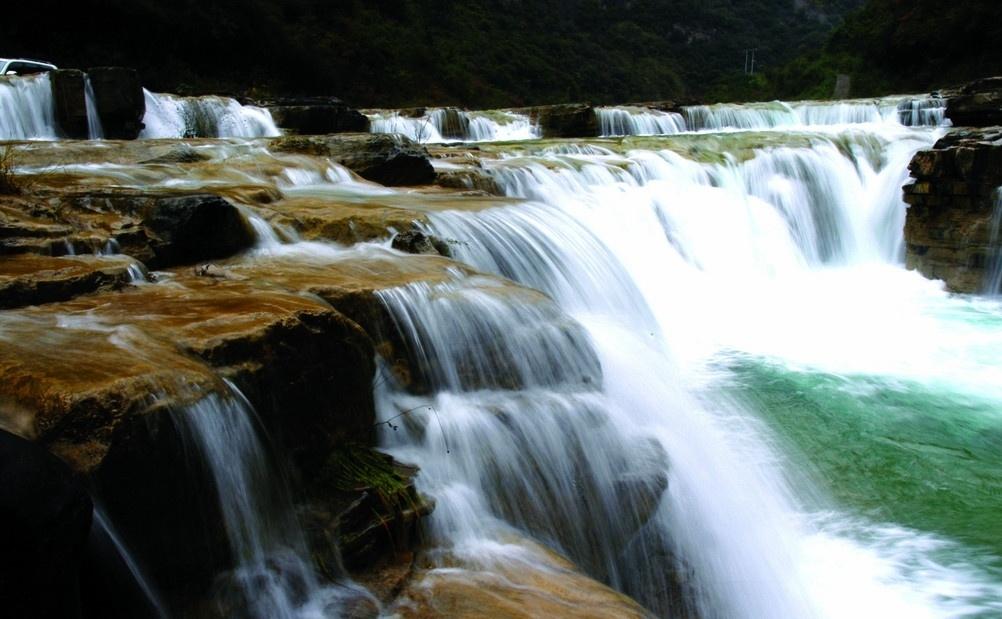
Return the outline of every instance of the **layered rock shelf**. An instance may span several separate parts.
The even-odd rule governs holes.
[[[949,289],[957,292],[974,293],[982,291],[987,265],[998,248],[992,247],[992,218],[997,205],[999,188],[1002,184],[1002,129],[983,129],[979,130],[956,130],[937,142],[933,149],[917,153],[909,167],[915,180],[904,187],[904,199],[909,204],[905,226],[906,262],[908,267],[916,269],[928,277],[943,280]]]
[[[0,433],[21,445],[23,438],[59,458],[82,511],[87,495],[104,510],[156,584],[170,609],[182,616],[217,616],[205,610],[216,577],[235,561],[203,470],[191,463],[178,416],[205,399],[246,397],[289,474],[293,501],[311,548],[313,567],[322,578],[339,579],[345,566],[386,605],[398,604],[406,616],[432,617],[476,613],[469,596],[494,585],[444,579],[424,567],[416,525],[435,508],[414,486],[416,471],[375,450],[377,421],[373,390],[383,362],[395,383],[415,394],[428,392],[423,373],[380,300],[379,292],[417,283],[433,285],[473,276],[497,289],[549,304],[540,293],[478,274],[450,258],[450,241],[425,234],[418,227],[435,208],[473,210],[498,206],[502,199],[428,184],[438,179],[426,149],[400,137],[361,134],[252,140],[239,144],[218,140],[27,143],[15,147],[24,191],[0,197],[0,394]],[[638,604],[588,577],[560,557],[539,549],[554,573],[522,574],[519,595],[554,606],[595,604],[597,615],[645,616]],[[79,547],[68,545],[54,560],[70,565]],[[360,194],[330,192],[332,177]],[[307,244],[270,245],[269,233]],[[370,181],[411,186],[407,191],[388,191]],[[83,515],[66,526],[86,525]],[[510,603],[499,610],[519,615]]]

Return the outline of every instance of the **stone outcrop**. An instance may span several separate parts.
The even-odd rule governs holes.
[[[998,189],[1002,184],[1002,129],[985,129],[977,131],[955,131],[937,142],[932,150],[917,152],[909,167],[915,181],[904,187],[904,199],[909,204],[905,226],[906,264],[931,278],[942,279],[950,290],[969,293],[981,292],[989,259],[999,250],[991,246],[993,212],[997,207]]]
[[[0,309],[9,309],[30,305],[69,300],[74,297],[104,289],[115,289],[123,287],[132,281],[134,272],[140,268],[134,261],[124,257],[80,256],[51,257],[33,254],[23,254],[0,259]]]
[[[270,111],[276,124],[285,131],[302,135],[321,135],[337,133],[367,133],[370,128],[370,121],[365,115],[350,107],[339,99],[332,97],[301,97],[271,100],[259,103]]]
[[[70,69],[63,69],[50,72],[50,76],[56,122],[63,136],[73,139],[87,139],[89,135],[88,116],[86,102],[85,75],[82,71]]]
[[[344,166],[366,179],[388,186],[424,185],[434,182],[435,174],[426,149],[403,136],[379,134],[349,134],[345,135],[305,137],[298,135],[271,140],[272,147],[279,152],[301,153],[327,157]]]
[[[540,127],[544,138],[594,137],[599,135],[599,127],[594,108],[588,104],[561,104],[563,105],[540,106],[518,111],[527,113]]]
[[[122,67],[99,67],[89,69],[87,73],[93,89],[96,109],[101,120],[106,139],[136,139],[144,127],[143,120],[145,113],[145,98],[138,73],[133,69]]]
[[[136,258],[153,269],[229,256],[250,246],[256,237],[238,210],[229,202],[215,195],[198,193],[160,194],[130,190],[94,191],[69,190],[65,191],[38,191],[29,196],[4,196],[0,203],[0,254],[35,253],[54,255],[73,253],[96,253],[112,243],[116,251]]]
[[[946,115],[952,122],[954,126],[963,127],[986,127],[1002,125],[1002,77],[992,77],[975,81],[965,85],[957,90],[946,93],[947,104]]]

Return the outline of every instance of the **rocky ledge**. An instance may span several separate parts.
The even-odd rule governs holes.
[[[1002,77],[992,77],[975,81],[967,84],[958,89],[945,92],[947,104],[946,116],[958,127],[986,127],[1002,125]]]
[[[906,261],[908,267],[919,271],[927,277],[943,280],[949,289],[956,292],[973,293],[982,292],[988,263],[999,248],[992,246],[992,219],[998,204],[998,190],[1002,183],[1002,128],[977,130],[957,130],[938,141],[933,148],[916,154],[909,167],[915,180],[904,187],[904,199],[909,205],[905,225]]]

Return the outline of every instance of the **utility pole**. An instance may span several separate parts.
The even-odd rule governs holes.
[[[744,73],[747,75],[753,75],[755,66],[755,53],[757,50],[757,48],[752,48],[744,50],[745,56],[745,66]]]

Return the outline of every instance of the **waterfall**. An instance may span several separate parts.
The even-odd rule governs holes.
[[[654,135],[667,135],[679,133],[686,131],[685,119],[678,113],[661,111],[643,108],[607,107],[598,107],[595,111],[599,121],[601,136]]]
[[[868,339],[915,336],[897,304],[875,313],[871,302],[853,311],[854,298],[835,304],[843,285],[858,277],[873,286],[926,287],[899,268],[903,212],[900,190],[912,153],[933,143],[937,132],[909,130],[894,121],[876,133],[835,135],[800,146],[764,148],[720,163],[696,163],[670,151],[629,151],[625,156],[598,149],[559,149],[541,154],[483,162],[504,192],[525,202],[478,211],[430,212],[425,232],[453,241],[454,256],[462,262],[544,292],[557,306],[508,287],[473,277],[438,286],[411,286],[381,295],[404,338],[413,368],[427,368],[416,391],[384,386],[377,392],[382,420],[405,418],[400,431],[384,431],[383,439],[399,458],[420,465],[419,485],[438,504],[430,526],[434,545],[472,560],[498,552],[505,526],[516,526],[566,554],[590,574],[628,593],[660,616],[693,612],[702,617],[954,617],[994,607],[994,588],[974,566],[936,558],[950,544],[919,532],[861,520],[833,508],[809,480],[785,468],[785,455],[752,411],[711,387],[721,371],[712,364],[746,349],[816,364],[820,345],[834,368]],[[648,491],[659,489],[654,471],[668,481],[654,510],[610,515],[609,504],[636,510],[642,495],[623,501],[614,480],[638,469]],[[848,338],[837,317],[866,312],[881,326]],[[585,506],[561,487],[568,478],[580,484]],[[887,355],[861,364],[886,371]],[[596,522],[603,533],[578,533]],[[577,540],[591,536],[600,541],[582,547]],[[893,359],[909,354],[890,346]],[[612,551],[601,544],[615,538]]]
[[[208,468],[217,493],[226,532],[236,565],[227,577],[229,588],[220,594],[220,611],[227,616],[235,615],[263,619],[306,619],[341,616],[347,603],[362,599],[378,608],[378,603],[363,589],[347,579],[337,584],[321,584],[314,573],[305,537],[297,522],[289,494],[259,438],[252,408],[235,387],[230,384],[231,396],[210,395],[176,416],[177,422]]]
[[[984,290],[987,295],[1002,295],[1002,187],[995,190],[995,203],[989,224],[990,228],[989,248],[985,274]]]
[[[834,127],[858,124],[875,124],[917,126],[939,126],[945,123],[945,99],[934,97],[893,96],[880,99],[821,102],[804,101],[798,102],[783,102],[689,106],[683,109],[687,127],[694,131],[707,131],[818,127]]]
[[[214,96],[194,97],[179,97],[174,95],[153,93],[144,89],[146,112],[143,122],[146,126],[140,137],[145,138],[218,137],[273,137],[281,134],[268,110],[253,106],[244,106],[232,98]]]
[[[88,121],[88,138],[93,140],[96,139],[104,139],[104,134],[103,127],[97,109],[95,101],[95,95],[90,77],[85,75],[85,105]]]
[[[120,560],[124,563],[127,570],[145,598],[151,609],[159,619],[167,619],[169,615],[160,597],[141,569],[101,508],[95,507],[93,514],[93,527],[97,528],[112,544]]]
[[[46,73],[35,76],[15,77],[0,77],[0,140],[11,140],[56,139],[58,135],[55,119],[55,110],[51,87],[50,78]]]
[[[534,139],[539,137],[539,130],[526,115],[506,110],[493,110],[472,112],[450,108],[430,109],[420,116],[405,116],[395,111],[370,113],[371,133],[392,133],[401,134],[420,143],[439,143],[453,141],[480,142],[497,141],[513,141]]]

